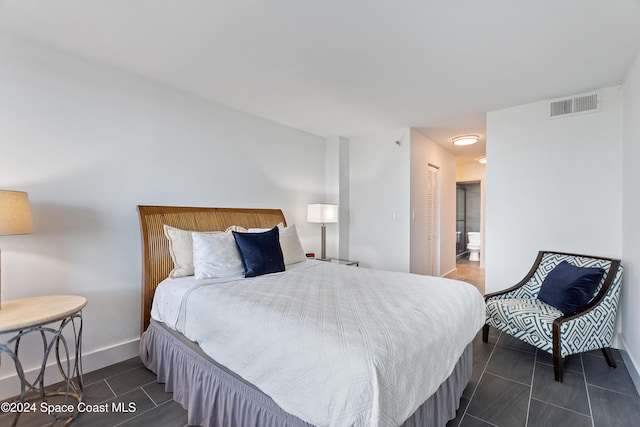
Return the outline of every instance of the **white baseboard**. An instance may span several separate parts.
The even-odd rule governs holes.
[[[445,277],[452,273],[457,272],[457,268],[455,268],[446,273],[442,275],[441,276],[441,277]]]
[[[620,352],[625,363],[625,365],[638,392],[640,393],[640,364],[638,364],[638,358],[629,351],[629,347],[623,335],[618,333],[619,341],[621,342],[623,351]]]
[[[85,373],[111,365],[138,355],[139,351],[139,337],[130,341],[82,354],[82,360],[83,370]],[[9,398],[20,394],[20,385],[18,375],[15,373],[0,379],[0,400]],[[52,384],[63,380],[56,365],[55,361],[50,361],[45,368],[45,385]],[[29,381],[38,376],[39,367],[25,371],[25,376]],[[12,365],[13,361],[5,355],[3,362]]]

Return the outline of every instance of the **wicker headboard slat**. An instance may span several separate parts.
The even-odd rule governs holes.
[[[185,230],[200,231],[223,231],[232,225],[237,225],[247,228],[265,228],[272,227],[280,223],[287,225],[282,211],[278,209],[211,208],[190,207],[154,206],[138,206],[140,220],[142,243],[142,328],[141,332],[145,331],[150,321],[151,305],[155,291],[159,283],[167,277],[173,268],[173,264],[169,251],[169,243],[164,234],[164,224]]]

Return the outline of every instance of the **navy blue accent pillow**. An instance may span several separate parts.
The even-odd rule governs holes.
[[[256,233],[241,233],[233,231],[233,235],[241,256],[245,271],[245,277],[253,277],[265,274],[284,271],[285,267],[283,255],[279,240],[279,231],[277,226],[268,231]]]
[[[602,268],[593,268],[577,267],[563,260],[547,275],[542,284],[538,295],[538,299],[558,309],[564,314],[570,313],[587,304],[592,298],[605,272]]]

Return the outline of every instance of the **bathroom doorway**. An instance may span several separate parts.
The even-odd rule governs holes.
[[[456,182],[456,251],[457,255],[456,270],[444,276],[453,279],[465,281],[474,285],[484,296],[485,288],[485,278],[484,269],[479,261],[473,261],[469,259],[468,240],[468,232],[481,232],[482,199],[481,195],[482,187],[481,181]]]
[[[457,184],[456,187],[456,256],[461,257],[466,251],[466,233],[466,188],[462,185]]]
[[[469,258],[468,241],[468,232],[481,232],[481,186],[478,180],[473,182],[458,182],[456,185],[456,254],[458,259],[465,258]]]

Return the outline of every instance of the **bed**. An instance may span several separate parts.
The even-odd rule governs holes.
[[[424,276],[379,271],[307,260],[288,265],[286,271],[246,278],[196,280],[191,277],[167,279],[174,266],[164,226],[199,232],[224,231],[233,226],[268,230],[278,225],[289,230],[282,211],[275,209],[258,209],[139,206],[143,254],[141,359],[179,403],[187,409],[190,424],[210,426],[312,426],[316,425],[441,426],[454,417],[463,391],[471,377],[472,361],[471,341],[484,322],[484,301],[475,288],[462,282]]]

